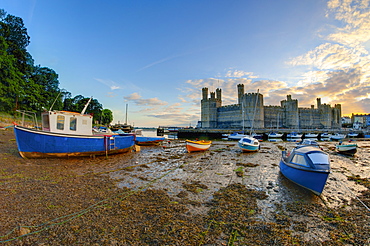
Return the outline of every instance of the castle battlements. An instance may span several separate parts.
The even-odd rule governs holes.
[[[287,98],[280,102],[280,106],[275,105],[263,106],[263,95],[259,93],[244,93],[244,84],[237,84],[238,100],[236,104],[222,106],[222,90],[217,88],[215,92],[210,92],[208,98],[208,88],[202,88],[201,113],[201,128],[214,128],[237,129],[254,127],[255,128],[270,128],[273,126],[288,128],[339,128],[341,125],[341,104],[337,104],[333,107],[328,104],[321,104],[321,98],[316,98],[317,104],[317,108],[313,105],[309,108],[298,108],[298,99],[292,99],[292,95],[287,95]]]

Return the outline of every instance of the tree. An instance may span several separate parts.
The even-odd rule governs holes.
[[[113,120],[113,114],[111,110],[107,109],[103,109],[102,111],[101,124],[104,125],[109,125]]]
[[[19,109],[19,101],[23,100],[25,84],[29,73],[32,69],[32,64],[30,67],[30,54],[26,51],[26,47],[28,46],[30,38],[27,33],[27,30],[24,26],[23,21],[21,18],[6,14],[5,10],[0,10],[0,30],[2,57],[3,68],[8,70],[3,72],[3,77],[1,82],[4,87],[9,87],[7,91],[5,92],[8,98],[5,107],[9,109],[9,102],[13,100],[12,109]]]
[[[8,54],[7,50],[8,46],[6,42],[4,37],[0,36],[0,110],[7,112],[11,111],[15,108],[17,108],[17,102],[18,98],[22,96],[23,92],[23,88],[20,86],[23,84],[22,75],[16,66],[16,60],[13,56]]]
[[[30,77],[26,82],[27,86],[33,88],[33,91],[30,91],[30,93],[26,93],[26,98],[24,103],[31,105],[33,109],[39,111],[43,107],[50,109],[53,105],[53,109],[62,109],[63,105],[62,99],[60,95],[61,91],[59,87],[58,74],[53,70],[49,68],[39,66],[35,66]],[[38,95],[36,103],[35,100],[34,94]]]
[[[66,97],[63,102],[64,106],[63,110],[75,112],[81,112],[88,101],[90,99],[82,96],[83,95],[78,95],[73,98],[67,97]],[[87,108],[86,113],[89,113],[93,115],[93,122],[102,120],[100,119],[102,114],[102,104],[99,103],[97,99],[92,99],[89,104]]]

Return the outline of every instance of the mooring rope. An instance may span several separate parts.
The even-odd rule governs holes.
[[[339,179],[332,171],[331,173],[335,178],[337,180],[350,192],[363,206],[370,212],[370,208],[359,198],[348,188],[346,184]]]
[[[121,201],[147,188],[153,184],[157,182],[177,169],[181,167],[181,165],[179,165],[155,179],[149,182],[140,188],[136,190],[127,192],[120,193],[116,195],[102,200],[84,209],[77,212],[59,217],[47,222],[34,226],[18,226],[14,228],[6,234],[0,237],[0,238],[4,238],[14,233],[17,229],[24,228],[38,228],[43,227],[36,231],[32,232],[16,237],[0,241],[0,243],[4,243],[12,241],[34,234],[44,231],[54,226],[61,225],[73,219],[77,218],[94,209],[102,207],[107,204],[101,204],[107,201],[111,200],[125,194],[125,196],[120,199]],[[65,218],[69,218],[61,222],[51,223]]]

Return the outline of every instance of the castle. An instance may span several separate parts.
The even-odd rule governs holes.
[[[263,95],[259,93],[244,93],[244,84],[237,85],[238,95],[238,104],[222,106],[221,89],[217,88],[215,92],[210,92],[210,98],[208,98],[208,88],[202,88],[201,113],[201,128],[224,129],[275,129],[279,128],[298,129],[328,129],[341,127],[341,105],[337,104],[333,107],[327,104],[321,104],[321,99],[317,97],[317,109],[312,104],[310,108],[298,108],[298,99],[293,99],[288,94],[286,100],[282,100],[280,106],[263,106]]]

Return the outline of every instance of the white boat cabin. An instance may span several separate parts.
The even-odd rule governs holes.
[[[92,135],[92,122],[93,116],[89,114],[81,114],[76,112],[62,111],[50,111],[42,113],[42,130],[57,133],[69,134],[78,135]]]

